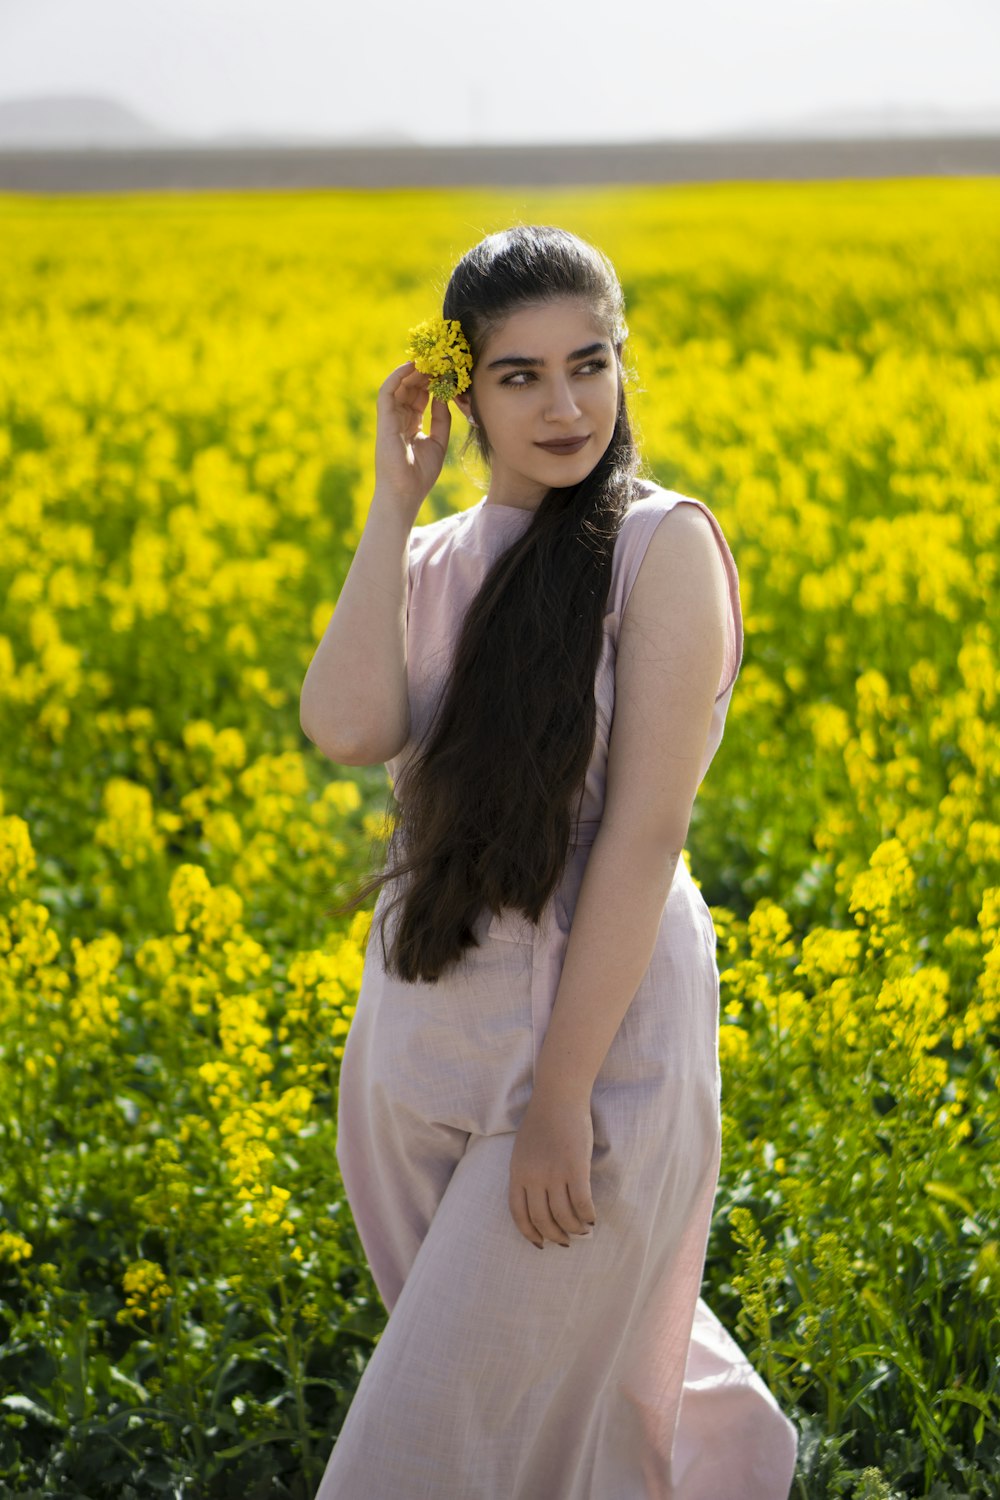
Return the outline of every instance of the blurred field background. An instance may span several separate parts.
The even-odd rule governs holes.
[[[388,803],[384,769],[332,767],[299,732],[298,691],[356,544],[372,492],[376,393],[415,322],[437,313],[450,265],[484,233],[516,220],[559,223],[598,243],[618,266],[628,299],[632,396],[648,473],[714,509],[739,565],[747,641],[722,747],[697,798],[686,855],[716,918],[723,992],[724,1155],[704,1291],[800,1428],[800,1500],[996,1497],[1000,1453],[997,1047],[1000,1036],[1000,739],[997,735],[1000,412],[1000,181],[932,178],[505,193],[416,191],[0,200],[0,1486],[4,1494],[127,1499],[156,1495],[310,1498],[384,1320],[343,1196],[334,1156],[337,1068],[360,979],[367,915],[331,924],[322,914],[376,858]],[[476,472],[451,459],[420,520],[479,499]]]

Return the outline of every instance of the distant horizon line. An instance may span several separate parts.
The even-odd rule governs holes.
[[[761,131],[706,132],[699,135],[669,135],[601,138],[586,140],[472,140],[430,141],[390,135],[337,137],[226,133],[213,137],[164,136],[154,139],[116,140],[55,138],[17,141],[0,137],[0,154],[86,152],[111,153],[226,152],[250,151],[442,153],[636,151],[672,148],[755,146],[863,145],[867,143],[928,143],[936,141],[990,141],[1000,139],[1000,117],[995,123],[975,128],[971,124],[963,130],[941,130],[929,125],[903,130],[878,130],[872,127],[840,131]]]
[[[793,138],[711,140],[498,145],[188,145],[109,145],[86,148],[0,149],[0,193],[80,193],[190,191],[442,188],[537,189],[745,181],[806,181],[911,177],[1000,177],[1000,133],[976,136]]]
[[[677,147],[788,144],[990,138],[1000,134],[1000,101],[953,107],[928,103],[884,104],[822,108],[782,118],[771,117],[685,131],[675,127],[639,135],[555,138],[542,135],[527,139],[474,136],[467,130],[443,140],[422,138],[400,129],[380,128],[351,132],[277,127],[232,126],[207,132],[160,124],[135,106],[112,94],[64,91],[0,97],[0,151],[116,151],[323,150],[470,151],[637,149]]]

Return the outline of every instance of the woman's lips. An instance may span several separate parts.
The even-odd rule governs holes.
[[[589,435],[577,439],[553,441],[535,444],[547,451],[558,454],[573,454],[579,451],[589,439]]]

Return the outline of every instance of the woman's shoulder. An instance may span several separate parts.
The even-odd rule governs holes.
[[[663,517],[682,505],[693,506],[701,509],[711,521],[715,519],[704,502],[680,492],[667,489],[650,478],[637,481],[634,496],[622,519],[615,549],[614,563],[616,572],[636,571],[649,542]]]
[[[621,617],[650,540],[664,517],[681,506],[698,508],[709,521],[731,576],[736,577],[735,564],[717,520],[705,502],[681,492],[667,489],[650,478],[637,481],[635,497],[623,517],[615,548],[612,583],[609,593],[608,612]]]
[[[411,531],[411,540],[420,545],[427,545],[446,535],[457,526],[461,524],[467,515],[467,510],[459,510],[449,513],[433,521],[414,526]]]
[[[743,626],[737,565],[718,519],[706,503],[694,497],[662,487],[654,481],[643,479],[635,498],[624,516],[616,545],[613,571],[606,612],[611,628],[616,629],[621,620],[648,544],[663,517],[681,505],[698,508],[708,520],[726,571],[728,599],[725,660],[718,698],[731,687],[741,662],[743,646]]]
[[[466,520],[467,512],[462,509],[448,514],[428,523],[412,526],[409,538],[409,558],[411,564],[449,542],[462,527]]]
[[[622,521],[622,534],[638,533],[682,503],[694,504],[707,512],[708,508],[703,501],[680,492],[667,489],[652,479],[645,478],[636,481],[634,495]]]
[[[485,513],[481,502],[410,529],[409,558],[411,567],[457,545],[461,551],[467,547],[478,552],[487,535],[491,543],[516,533],[523,517],[506,507],[492,507]],[[680,492],[667,489],[652,478],[636,480],[633,497],[622,519],[614,551],[615,571],[634,561],[637,567],[649,539],[662,517],[683,502],[698,506],[711,517],[711,513],[703,502]],[[487,514],[492,524],[487,531],[486,524]]]

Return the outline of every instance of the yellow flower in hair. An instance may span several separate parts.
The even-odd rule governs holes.
[[[444,403],[467,389],[471,383],[472,356],[459,321],[440,318],[426,321],[409,330],[408,357],[413,360],[418,371],[432,376],[429,393]]]

